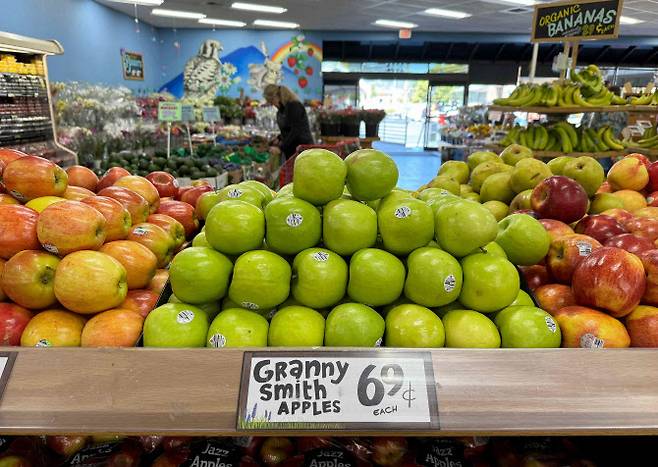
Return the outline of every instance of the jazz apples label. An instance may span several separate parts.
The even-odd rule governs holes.
[[[430,352],[391,351],[380,349],[374,351],[298,351],[248,352],[244,355],[237,426],[238,430],[317,429],[329,430],[354,429],[440,429],[435,382]]]

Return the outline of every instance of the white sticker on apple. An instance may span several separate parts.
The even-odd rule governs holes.
[[[132,232],[134,235],[138,236],[142,236],[147,234],[147,229],[146,229],[143,227],[135,227]]]
[[[193,320],[195,315],[193,311],[189,310],[184,310],[180,312],[179,312],[176,319],[179,324],[185,324],[189,323]]]
[[[557,327],[555,321],[549,316],[545,316],[545,321],[548,328],[552,333],[555,333],[557,329]]]
[[[235,188],[230,190],[229,190],[227,195],[228,195],[229,198],[239,198],[243,194],[242,190]]]
[[[408,206],[402,206],[398,208],[397,208],[395,212],[395,217],[402,219],[410,216],[412,211]]]
[[[217,348],[221,348],[225,347],[226,343],[226,338],[221,333],[217,333],[217,334],[212,335],[210,339],[209,340],[211,347]]]
[[[57,255],[59,254],[58,248],[54,245],[47,243],[43,244],[42,243],[43,248],[47,251],[52,254]]]
[[[294,228],[300,226],[303,222],[303,217],[301,214],[297,213],[292,213],[287,216],[286,221],[287,225]]]
[[[374,347],[381,347],[383,341],[381,337],[379,338],[378,338],[374,345]]]
[[[604,347],[604,340],[590,333],[585,333],[587,334],[582,335],[580,339],[580,348],[598,349]]]
[[[444,290],[449,293],[450,292],[454,290],[456,286],[456,279],[454,275],[450,273],[444,280],[443,287],[444,285]]]
[[[255,304],[256,303],[250,302],[245,301],[241,303],[241,305],[242,307],[250,310],[257,310],[260,308],[259,305]]]
[[[41,339],[36,343],[35,347],[51,347],[52,345],[49,340],[45,339]]]
[[[314,253],[312,256],[312,258],[316,260],[316,261],[325,262],[328,260],[329,256],[330,255],[326,252],[321,251]]]
[[[592,250],[592,246],[589,242],[580,241],[575,243],[578,249],[580,257],[581,256],[588,256],[591,254]]]

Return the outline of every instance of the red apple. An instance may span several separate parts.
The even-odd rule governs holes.
[[[193,206],[187,203],[180,201],[169,201],[161,203],[157,213],[167,215],[179,221],[183,225],[186,234],[186,238],[191,238],[197,231],[199,226],[199,222]]]
[[[558,220],[568,224],[576,221],[580,219],[586,214],[588,206],[588,195],[579,183],[567,177],[561,176],[552,176],[540,182],[533,190],[531,197],[531,203],[532,209],[538,213],[541,218],[548,218]]]
[[[546,266],[540,265],[534,265],[532,266],[519,266],[519,267],[530,290],[534,290],[544,284],[551,282],[551,278],[547,269]]]
[[[654,219],[641,217],[637,217],[626,222],[625,226],[628,231],[634,234],[648,239],[654,241],[658,239],[658,219]]]
[[[0,346],[16,346],[20,345],[20,339],[24,329],[33,316],[32,312],[20,306],[10,303],[0,303]]]
[[[193,186],[190,185],[190,186],[179,187],[177,194],[175,195],[175,199],[179,201],[181,200],[181,198],[185,193],[195,187]]]
[[[60,309],[49,309],[40,312],[33,317],[25,328],[21,336],[20,345],[24,347],[79,347],[81,333],[85,322],[85,318],[76,313]]]
[[[646,278],[646,287],[642,302],[649,305],[658,306],[658,250],[654,249],[642,252],[639,256],[643,264]]]
[[[615,317],[622,317],[630,313],[639,303],[644,294],[646,285],[645,273],[642,262],[637,256],[619,248],[603,247],[595,250],[578,264],[573,274],[572,285],[577,303],[584,306],[590,306],[606,310],[609,314]]]
[[[626,155],[625,158],[633,158],[639,160],[644,166],[648,168],[651,164],[651,160],[646,156],[642,154],[638,153],[633,153]]]
[[[596,194],[601,193],[612,193],[612,189],[610,185],[606,180],[605,183],[604,181],[598,189],[597,188]]]
[[[260,450],[260,455],[261,459],[266,466],[273,466],[281,463],[290,457],[294,451],[294,446],[289,438],[279,437],[269,437],[264,440]]]
[[[552,242],[548,254],[546,258],[548,269],[557,282],[568,284],[570,283],[574,271],[578,264],[593,251],[603,246],[595,238],[580,234],[572,234],[560,237]]]
[[[31,309],[41,309],[54,305],[57,301],[54,294],[54,280],[55,272],[60,261],[58,257],[40,250],[25,250],[16,254],[5,263],[0,281],[3,290],[12,301],[24,307]]]
[[[199,179],[195,180],[192,180],[191,185],[193,187],[203,186],[204,185],[211,186],[209,182],[207,180],[203,179]]]
[[[150,213],[154,213],[157,209],[159,205],[160,199],[158,191],[148,179],[140,176],[131,176],[133,175],[123,177],[116,181],[113,186],[116,186],[126,188],[135,192],[142,196],[149,204]]]
[[[144,222],[148,216],[150,212],[149,204],[143,197],[134,191],[126,188],[115,186],[110,186],[99,191],[98,196],[106,196],[117,200],[129,211],[132,224],[136,224]]]
[[[560,327],[562,335],[562,347],[569,348],[625,348],[630,346],[630,337],[625,327],[620,321],[601,311],[581,306],[569,306],[559,310],[553,315]]]
[[[4,193],[0,193],[0,205],[16,205],[20,204],[20,202],[10,195]]]
[[[4,163],[5,166],[11,162],[19,158],[23,157],[28,156],[28,154],[14,149],[8,148],[0,148],[0,163]]]
[[[41,248],[37,235],[37,223],[39,215],[36,211],[26,207],[18,205],[10,205],[0,205],[0,258],[4,259],[8,259],[18,252],[24,250],[36,250]]]
[[[576,305],[575,297],[570,286],[562,284],[545,284],[534,290],[534,295],[537,301],[539,307],[552,314],[565,307]]]
[[[128,309],[122,309],[118,308],[105,311],[98,314],[91,318],[85,325],[82,331],[81,338],[81,347],[134,347],[139,339],[142,329],[144,318],[136,312]]]
[[[158,268],[162,268],[169,264],[175,251],[175,244],[170,234],[160,227],[156,225],[148,223],[142,223],[133,226],[127,238],[128,239],[139,243],[147,247],[154,253],[158,260],[157,264]]]
[[[374,463],[380,466],[397,466],[407,452],[408,447],[406,438],[400,437],[378,437],[373,439],[372,446],[372,459]]]
[[[170,234],[174,242],[176,248],[178,248],[185,242],[186,233],[182,224],[177,220],[172,217],[165,214],[159,214],[152,214],[147,218],[147,222],[161,227]]]
[[[654,192],[658,191],[658,161],[656,162],[650,163],[647,169],[649,176],[649,181],[646,187],[647,191]]]
[[[104,196],[94,196],[83,199],[82,202],[98,210],[104,217],[106,221],[106,237],[105,241],[109,242],[126,238],[132,224],[130,213],[122,203],[113,198]]]
[[[626,233],[626,229],[619,224],[615,218],[609,216],[598,214],[600,215],[590,215],[586,216],[577,223],[574,229],[576,233],[587,235],[603,243],[609,238]]]
[[[167,269],[158,269],[153,279],[149,285],[147,289],[153,292],[159,296],[164,288],[167,282],[169,277],[169,273]]]
[[[642,252],[655,249],[656,247],[652,241],[646,238],[638,236],[634,234],[626,233],[628,234],[623,234],[612,237],[605,241],[604,246],[611,247],[620,248],[634,254],[638,255]]]
[[[159,295],[151,290],[145,289],[136,289],[134,290],[129,290],[125,300],[119,307],[119,308],[132,310],[140,314],[144,319],[154,309],[158,301]]]
[[[108,169],[98,182],[96,189],[97,193],[103,189],[112,186],[118,179],[122,177],[131,175],[129,171],[121,167],[115,167]]]
[[[118,240],[107,243],[100,248],[100,251],[113,257],[123,265],[127,273],[127,281],[128,289],[141,289],[148,286],[155,274],[158,260],[156,256],[150,249],[138,242],[127,240]]]
[[[88,436],[84,436],[66,435],[62,436],[58,435],[59,436],[47,436],[46,441],[47,446],[54,452],[66,458],[69,458],[86,446],[89,438]]]
[[[105,228],[106,222],[104,217],[98,210],[87,204],[77,201],[63,201],[51,205],[42,211],[39,217],[37,225],[37,232],[39,240],[44,248],[51,253],[64,256],[75,251],[84,250],[96,250],[104,243],[106,236]]]
[[[658,308],[651,306],[640,305],[631,312],[625,319],[626,328],[630,336],[631,342],[631,347],[635,347],[654,348],[658,347]]]
[[[204,193],[214,191],[212,187],[208,185],[201,185],[192,188],[192,189],[186,191],[181,197],[181,201],[185,202],[189,204],[195,208],[198,198]]]
[[[658,191],[652,191],[647,197],[647,206],[650,207],[657,207],[658,205]],[[658,173],[656,175],[657,180],[656,182],[658,185]],[[658,172],[658,167],[657,165],[656,168],[656,172]]]
[[[95,191],[99,181],[98,176],[93,171],[86,167],[77,165],[66,168],[66,172],[68,176],[68,182],[70,186],[76,186],[88,189],[93,192]]]
[[[77,201],[81,201],[86,198],[95,196],[95,193],[83,187],[69,185],[65,191],[63,195],[65,199]]]
[[[175,197],[178,192],[179,185],[176,179],[169,173],[162,171],[156,171],[147,175],[146,177],[153,185],[157,190],[161,199],[165,197]]]
[[[604,211],[600,214],[615,218],[619,223],[622,227],[626,228],[626,223],[636,217],[633,214],[625,209],[614,208]]]
[[[560,221],[555,220],[551,219],[540,219],[539,223],[540,222],[544,227],[549,234],[552,241],[562,236],[571,234],[575,233],[573,229],[568,225]]]
[[[5,168],[2,175],[4,184],[7,192],[23,203],[33,199],[44,196],[61,196],[65,191],[68,185],[66,172],[60,167],[48,160],[40,157],[32,156],[26,156],[17,159],[9,163]]]
[[[632,157],[626,157],[614,163],[607,173],[607,180],[614,192],[615,191],[626,190],[639,191],[645,188],[649,180],[648,171],[642,160]]]

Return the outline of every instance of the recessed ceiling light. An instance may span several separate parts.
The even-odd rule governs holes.
[[[231,6],[231,8],[236,9],[263,12],[267,13],[280,14],[286,12],[287,10],[286,8],[275,6],[263,5],[247,3],[238,2],[234,2]]]
[[[449,18],[456,19],[462,19],[467,18],[472,16],[471,14],[459,11],[450,10],[435,8],[431,8],[424,11],[425,14],[429,15]]]
[[[108,0],[106,1],[117,3],[133,4],[142,5],[153,6],[157,6],[161,5],[164,1],[165,0]]]
[[[199,19],[198,23],[213,25],[221,26],[236,27],[242,27],[246,26],[246,23],[240,21],[236,21],[219,19],[207,18],[202,18],[204,19]]]
[[[190,19],[201,19],[206,17],[206,15],[201,13],[191,12],[187,11],[173,10],[166,9],[154,8],[151,13],[153,15],[167,17],[181,18]]]
[[[642,23],[645,21],[643,20],[642,20],[626,16],[621,16],[620,19],[620,23],[623,24],[630,25]]]
[[[300,27],[300,25],[296,23],[292,22],[277,21],[258,19],[253,22],[254,25],[259,26],[279,28],[288,29],[296,29]]]
[[[419,26],[415,23],[407,22],[390,20],[382,19],[378,19],[373,24],[380,26],[401,29],[411,29]]]

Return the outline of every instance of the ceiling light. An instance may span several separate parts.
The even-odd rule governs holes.
[[[157,6],[161,5],[164,1],[165,0],[107,0],[107,1],[115,3],[133,4],[142,5],[153,6]]]
[[[242,27],[246,26],[246,23],[239,21],[235,21],[219,19],[207,18],[202,18],[204,19],[199,19],[198,23],[213,25],[221,26],[236,27]]]
[[[424,11],[425,14],[429,15],[449,18],[458,19],[462,19],[467,18],[472,16],[471,14],[459,11],[450,10],[435,8],[431,8]]]
[[[411,29],[417,27],[418,25],[414,23],[400,21],[396,21],[383,19],[379,19],[374,22],[375,25],[400,29]]]
[[[536,0],[500,0],[506,3],[518,4],[519,5],[532,6],[538,3],[538,1]]]
[[[191,12],[187,11],[173,10],[166,9],[154,8],[151,13],[153,15],[167,17],[179,18],[194,19],[201,19],[206,17],[206,15],[201,13]]]
[[[258,19],[253,22],[254,25],[259,26],[272,27],[276,28],[291,29],[296,29],[300,27],[300,25],[293,22],[275,21]]]
[[[620,19],[620,23],[623,24],[630,25],[642,23],[645,21],[643,20],[642,20],[626,16],[621,16]]]
[[[236,9],[263,12],[268,13],[279,14],[283,13],[287,11],[287,9],[282,7],[254,4],[248,3],[236,2],[231,5],[231,8]]]

